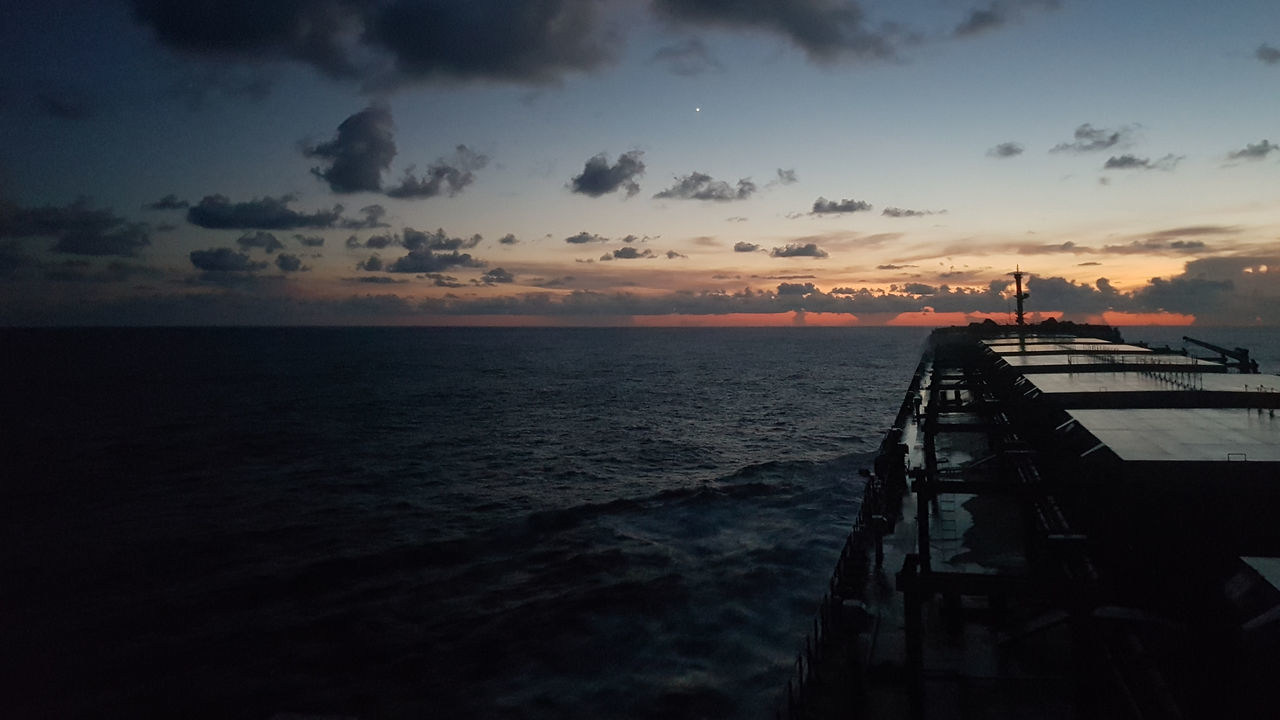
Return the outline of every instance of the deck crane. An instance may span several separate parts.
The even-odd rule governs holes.
[[[1250,358],[1248,349],[1238,347],[1233,350],[1225,348],[1187,336],[1183,336],[1183,341],[1193,343],[1219,354],[1220,358],[1206,358],[1218,361],[1227,366],[1237,368],[1241,373],[1254,374],[1259,373],[1258,363]],[[1228,362],[1226,358],[1231,358],[1235,362]]]

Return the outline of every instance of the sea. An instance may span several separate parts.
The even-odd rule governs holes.
[[[898,408],[929,330],[918,328],[194,328],[92,329],[0,329],[5,439],[0,460],[0,715],[16,718],[773,718],[861,498],[862,475]],[[1196,335],[1228,347],[1254,344],[1264,372],[1280,372],[1280,332],[1207,328]],[[1125,339],[1180,345],[1184,328],[1127,328]]]

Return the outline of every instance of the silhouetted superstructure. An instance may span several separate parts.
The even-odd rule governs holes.
[[[1061,322],[1006,326],[989,322],[934,331],[866,484],[859,520],[850,534],[779,714],[790,717],[943,718],[1160,718],[1275,717],[1272,686],[1280,658],[1280,521],[1280,376],[1231,373],[1225,363],[1124,343],[1114,328]],[[1229,351],[1199,343],[1236,359],[1243,372],[1256,371],[1244,349]]]

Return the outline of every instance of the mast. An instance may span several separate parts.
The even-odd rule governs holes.
[[[1025,326],[1024,300],[1029,299],[1029,293],[1024,293],[1022,289],[1022,279],[1024,274],[1020,270],[1020,266],[1016,266],[1016,270],[1013,274],[1016,285],[1016,292],[1015,296],[1016,302],[1016,324],[1019,326]]]

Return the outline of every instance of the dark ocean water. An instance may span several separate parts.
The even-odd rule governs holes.
[[[4,717],[115,717],[147,715],[260,718],[288,712],[398,718],[770,717],[859,502],[861,469],[896,411],[927,331],[914,329],[495,330],[491,329],[152,329],[1,332],[6,433],[0,488],[0,704]]]
[[[0,710],[4,717],[269,717],[289,713],[387,718],[770,718],[861,497],[859,473],[900,403],[927,331],[910,329],[489,330],[485,329],[0,330],[6,433],[0,479]],[[1265,372],[1280,371],[1280,335],[1274,330],[1198,330],[1188,333],[1219,344],[1252,346]],[[1129,328],[1124,337],[1180,346],[1183,329]]]

